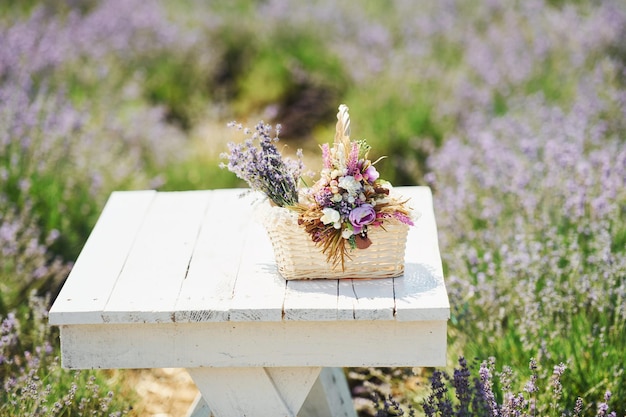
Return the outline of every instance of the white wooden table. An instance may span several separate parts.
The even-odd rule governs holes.
[[[354,415],[342,374],[325,370],[334,367],[363,367],[440,366],[446,363],[446,328],[449,315],[449,305],[442,272],[431,193],[427,187],[397,187],[404,196],[411,197],[411,206],[421,212],[421,217],[410,231],[407,244],[405,276],[393,279],[369,280],[286,281],[277,273],[271,246],[262,226],[255,219],[251,197],[240,198],[241,190],[170,192],[138,191],[113,193],[49,314],[50,324],[60,326],[63,367],[75,369],[98,368],[187,368],[207,404],[198,409],[211,410],[214,416],[286,416],[305,415]],[[303,405],[315,383],[317,393]],[[328,384],[334,379],[339,388],[337,392]]]

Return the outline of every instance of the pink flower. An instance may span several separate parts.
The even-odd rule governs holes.
[[[330,148],[327,143],[326,143],[321,146],[322,150],[322,163],[324,164],[324,168],[329,169],[333,168],[333,163],[332,158],[330,155]]]
[[[359,144],[356,142],[352,142],[352,147],[350,151],[349,158],[347,162],[348,175],[353,175],[358,171],[359,159],[358,160],[359,153]]]
[[[321,144],[322,153],[323,167],[327,169],[331,169],[333,165],[329,146],[328,144],[323,144],[322,146]]]
[[[373,206],[369,204],[364,204],[357,207],[352,210],[349,215],[349,219],[354,229],[354,233],[359,233],[363,228],[365,226],[373,222],[376,218],[376,213]]]
[[[379,178],[379,174],[375,167],[371,164],[363,173],[363,178],[367,180],[368,182],[372,183],[378,179]]]

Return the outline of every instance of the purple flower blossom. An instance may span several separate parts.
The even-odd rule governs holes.
[[[484,390],[482,391],[483,399],[485,403],[488,407],[491,417],[498,417],[499,413],[499,408],[496,401],[495,396],[493,392],[493,379],[492,381],[494,366],[495,368],[495,361],[492,357],[487,361],[483,361],[480,366],[479,373],[481,383]]]
[[[423,406],[426,416],[431,417],[439,415],[446,416],[453,416],[453,410],[451,401],[448,397],[448,390],[444,380],[446,376],[441,370],[435,370],[430,379],[432,392],[430,396],[424,401]]]
[[[333,206],[333,204],[332,200],[333,194],[331,190],[327,187],[324,187],[324,188],[313,195],[313,197],[316,203],[317,204],[323,207],[329,207]]]
[[[453,379],[452,384],[455,389],[455,393],[459,404],[459,410],[457,414],[458,417],[470,417],[470,412],[469,408],[472,400],[472,391],[470,385],[470,378],[471,374],[466,361],[464,357],[459,357],[459,368],[455,368],[453,375]]]
[[[610,400],[612,395],[611,391],[606,391],[604,397],[604,401],[599,403],[597,408],[597,412],[596,416],[599,417],[603,417],[608,415],[611,416],[616,414],[613,411],[611,414],[607,414],[609,410],[609,406],[608,403]]]
[[[370,165],[362,174],[364,179],[371,184],[375,182],[379,177],[379,173],[373,165]]]
[[[354,229],[354,233],[360,233],[363,228],[367,225],[370,224],[376,220],[376,213],[373,206],[370,204],[363,204],[357,207],[356,207],[350,211],[349,218],[350,222]]]

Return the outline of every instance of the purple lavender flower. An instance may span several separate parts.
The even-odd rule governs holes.
[[[582,398],[578,397],[576,400],[575,407],[573,412],[574,417],[580,417],[583,411],[583,408],[584,404]]]
[[[431,417],[438,416],[438,415],[451,417],[454,415],[451,401],[448,397],[448,389],[445,383],[446,374],[439,370],[435,370],[430,378],[431,386],[431,393],[423,403],[422,403],[426,416]]]
[[[483,399],[488,407],[490,415],[493,417],[498,417],[499,413],[499,408],[493,390],[493,379],[492,381],[494,366],[495,368],[495,359],[490,357],[489,361],[483,361],[480,366],[479,372],[480,380],[485,390],[481,393],[484,395]]]
[[[331,190],[327,187],[326,187],[316,193],[314,193],[314,197],[315,201],[319,206],[324,207],[331,207],[333,204],[332,200],[333,194]]]
[[[300,153],[299,161],[294,161],[287,158],[283,158],[274,143],[278,141],[278,136],[271,137],[272,130],[271,126],[260,122],[256,125],[255,133],[242,144],[228,143],[230,154],[222,154],[222,158],[228,159],[228,163],[219,165],[223,168],[226,168],[237,175],[240,179],[246,181],[252,190],[263,192],[276,204],[280,207],[294,205],[298,202],[298,191],[297,186],[303,167]],[[229,126],[237,126],[233,121]]]
[[[554,361],[577,360],[577,365],[571,367],[566,380],[586,390],[612,380],[611,388],[625,386],[624,373],[615,372],[615,361],[621,362],[615,346],[623,346],[623,337],[617,335],[616,320],[626,319],[623,303],[609,303],[608,299],[624,299],[624,238],[624,213],[618,207],[626,202],[626,151],[617,131],[611,132],[624,110],[624,104],[610,93],[614,88],[599,69],[585,80],[571,106],[559,107],[540,96],[515,99],[502,117],[483,117],[478,110],[465,112],[463,137],[451,135],[430,161],[436,188],[435,203],[441,228],[442,255],[451,273],[447,276],[452,309],[458,308],[459,328],[480,338],[469,342],[472,350],[488,346],[507,358],[515,355],[496,340],[516,338],[521,352],[529,356],[537,354]],[[586,350],[595,365],[565,355],[562,345]],[[563,401],[573,405],[579,393],[562,388]],[[547,395],[529,383],[526,390],[539,401]],[[594,329],[587,322],[600,322],[604,325]]]
[[[609,406],[608,404],[610,400],[612,395],[611,391],[606,391],[604,395],[604,401],[599,403],[597,408],[597,412],[596,416],[599,417],[603,417],[609,415],[615,415],[615,413],[607,414],[609,410]]]
[[[455,368],[453,375],[453,379],[452,384],[455,389],[455,393],[458,400],[458,411],[456,414],[457,417],[467,417],[471,416],[469,408],[471,403],[472,395],[472,391],[470,385],[470,379],[471,373],[468,367],[466,359],[463,357],[459,357],[459,364],[460,368]]]

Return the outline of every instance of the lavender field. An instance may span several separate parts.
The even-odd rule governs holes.
[[[360,415],[497,416],[626,416],[626,4],[622,1],[396,1],[392,3],[319,0],[296,4],[277,0],[219,2],[122,0],[74,2],[28,0],[0,8],[0,416],[142,415],[139,395],[123,383],[123,373],[66,371],[60,368],[58,332],[47,325],[46,313],[111,191],[150,188],[162,190],[201,189],[241,186],[229,172],[219,169],[219,155],[233,138],[225,123],[234,119],[252,125],[259,119],[283,125],[282,138],[292,148],[303,147],[310,168],[318,171],[319,144],[332,139],[337,105],[349,105],[355,133],[367,139],[377,157],[387,155],[376,168],[396,185],[429,185],[433,188],[443,261],[452,312],[449,328],[449,368],[417,370],[418,378],[396,369],[347,369]],[[371,402],[372,394],[393,396]],[[378,343],[374,334],[365,344]]]

